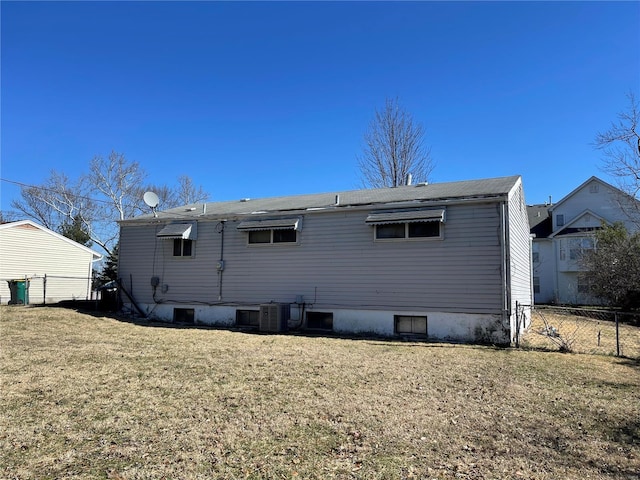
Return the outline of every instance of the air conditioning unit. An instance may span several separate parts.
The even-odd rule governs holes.
[[[259,320],[259,330],[263,332],[279,332],[286,331],[288,327],[288,322],[290,315],[290,304],[272,303],[266,304],[260,305]]]

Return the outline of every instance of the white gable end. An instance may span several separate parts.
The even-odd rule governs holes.
[[[621,191],[596,177],[592,177],[551,208],[554,234],[567,227],[568,224],[572,224],[587,211],[597,218],[611,224],[620,221],[624,222],[630,230],[634,228],[626,212],[632,208],[635,201]],[[580,220],[584,223],[594,220],[586,216]]]

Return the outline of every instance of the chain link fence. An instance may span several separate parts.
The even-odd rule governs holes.
[[[93,278],[81,276],[70,276],[45,274],[43,275],[31,275],[20,277],[0,278],[0,303],[22,303],[34,305],[40,305],[56,303],[63,301],[80,301],[95,300],[100,297],[100,292],[93,291]],[[11,284],[16,282],[20,283],[20,298],[15,298],[16,291],[11,292]]]
[[[531,309],[531,325],[518,341],[521,348],[537,348],[557,351],[605,355],[612,355],[636,359],[640,359],[640,313],[631,313],[591,308],[555,307],[537,306]]]

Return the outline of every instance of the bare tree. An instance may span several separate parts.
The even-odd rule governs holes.
[[[141,187],[146,179],[146,174],[137,162],[128,161],[122,153],[111,152],[107,158],[96,156],[91,160],[89,173],[85,178],[95,191],[100,192],[107,201],[100,209],[101,219],[122,220],[129,218],[141,213],[138,199]]]
[[[609,130],[597,134],[594,146],[604,153],[604,171],[616,178],[621,189],[628,194],[637,199],[640,193],[640,107],[632,91],[627,96],[629,103],[628,109],[618,114],[618,121],[612,123]]]
[[[20,220],[20,217],[18,213],[14,211],[6,210],[0,210],[0,224],[4,223],[13,222]]]
[[[145,203],[143,199],[144,192],[153,192],[158,196],[159,200],[158,208],[164,210],[175,207],[180,206],[181,204],[178,199],[176,190],[167,185],[153,184],[147,184],[140,190],[140,194],[138,195],[139,205],[140,209],[145,213],[149,213],[149,208]]]
[[[205,201],[209,198],[209,194],[203,190],[201,186],[195,186],[191,178],[185,175],[181,175],[178,179],[177,198],[178,196],[178,205],[183,205],[196,203]]]
[[[22,200],[13,200],[10,205],[17,211],[35,220],[50,229],[55,230],[66,221],[81,215],[80,211],[82,207],[80,199],[83,193],[83,180],[73,183],[65,174],[53,170],[45,183],[40,186],[23,187],[21,191]]]
[[[210,195],[200,186],[196,186],[191,178],[185,175],[181,175],[178,179],[178,185],[174,188],[164,185],[149,184],[141,191],[152,191],[158,195],[160,208],[165,209],[207,201]],[[141,201],[141,208],[147,213],[148,207]],[[143,192],[138,197],[142,199]]]
[[[363,153],[358,157],[358,161],[364,186],[373,188],[394,187],[405,184],[409,175],[417,182],[428,181],[431,173],[435,166],[429,149],[424,145],[425,131],[421,124],[414,121],[412,115],[401,107],[397,99],[387,99],[383,110],[377,110],[364,136],[364,144]]]
[[[117,241],[119,231],[116,221],[126,219],[149,211],[142,201],[144,190],[158,190],[164,208],[178,206],[185,196],[185,192],[200,201],[206,199],[207,194],[200,187],[196,188],[189,177],[180,177],[178,188],[144,186],[146,174],[137,162],[128,161],[123,154],[112,152],[107,158],[96,156],[90,161],[88,173],[81,175],[77,181],[73,182],[64,174],[53,171],[45,183],[39,186],[22,187],[21,199],[12,201],[11,205],[15,210],[53,230],[59,231],[71,225],[88,235],[89,241],[100,247],[110,256]]]
[[[18,219],[23,215],[34,220],[49,229],[54,229],[57,224],[53,208],[44,200],[44,193],[41,187],[32,186],[34,187],[21,187],[21,200],[11,200],[11,206],[14,210],[4,213],[5,216],[14,220]]]

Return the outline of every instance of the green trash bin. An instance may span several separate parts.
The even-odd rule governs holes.
[[[28,288],[28,280],[20,279],[15,280],[8,280],[11,297],[9,304],[17,304],[26,305],[29,303]]]

